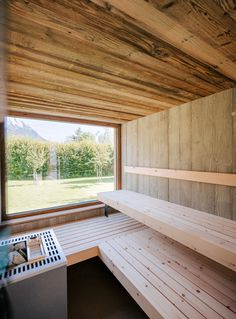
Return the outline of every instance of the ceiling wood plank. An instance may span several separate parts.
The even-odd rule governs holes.
[[[155,8],[146,1],[144,0],[134,0],[130,1],[122,0],[107,0],[104,2],[93,0],[96,3],[102,3],[106,8],[108,3],[110,5],[109,10],[113,7],[119,10],[134,20],[146,30],[153,34],[162,40],[170,44],[191,56],[207,64],[233,80],[236,80],[236,64],[209,44],[193,34],[187,29],[170,17]]]
[[[65,116],[84,117],[109,122],[120,123],[167,109],[235,86],[236,82],[236,63],[235,59],[236,47],[235,39],[236,31],[231,0],[211,0],[207,1],[199,0],[134,0],[130,1],[124,0],[53,0],[8,0],[9,7],[8,24],[8,93],[9,109],[13,111]]]
[[[228,13],[231,18],[236,22],[236,1],[234,0],[213,0],[221,6],[226,13]]]

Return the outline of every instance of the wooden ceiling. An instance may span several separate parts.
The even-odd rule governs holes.
[[[115,123],[121,123],[197,99],[235,86],[236,82],[236,3],[232,0],[69,0],[8,0],[9,7],[8,26],[8,109],[13,111],[89,119]]]

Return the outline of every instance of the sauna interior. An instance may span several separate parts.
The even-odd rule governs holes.
[[[0,0],[0,197],[0,319],[178,319],[236,319],[236,4],[235,0]]]

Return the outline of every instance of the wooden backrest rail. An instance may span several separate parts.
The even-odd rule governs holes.
[[[211,172],[191,171],[183,170],[165,169],[157,168],[142,167],[138,167],[124,166],[124,172],[126,173],[160,177],[174,179],[204,183],[229,186],[236,187],[236,174],[223,173]]]

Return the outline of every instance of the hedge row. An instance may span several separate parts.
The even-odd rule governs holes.
[[[31,179],[36,179],[39,175],[44,179],[48,177],[52,172],[59,178],[70,178],[94,176],[102,177],[103,176],[113,175],[113,167],[114,157],[113,146],[110,144],[99,144],[91,140],[86,140],[78,142],[60,143],[53,144],[48,142],[40,141],[19,137],[10,137],[7,141],[7,157],[8,179],[12,180]]]

